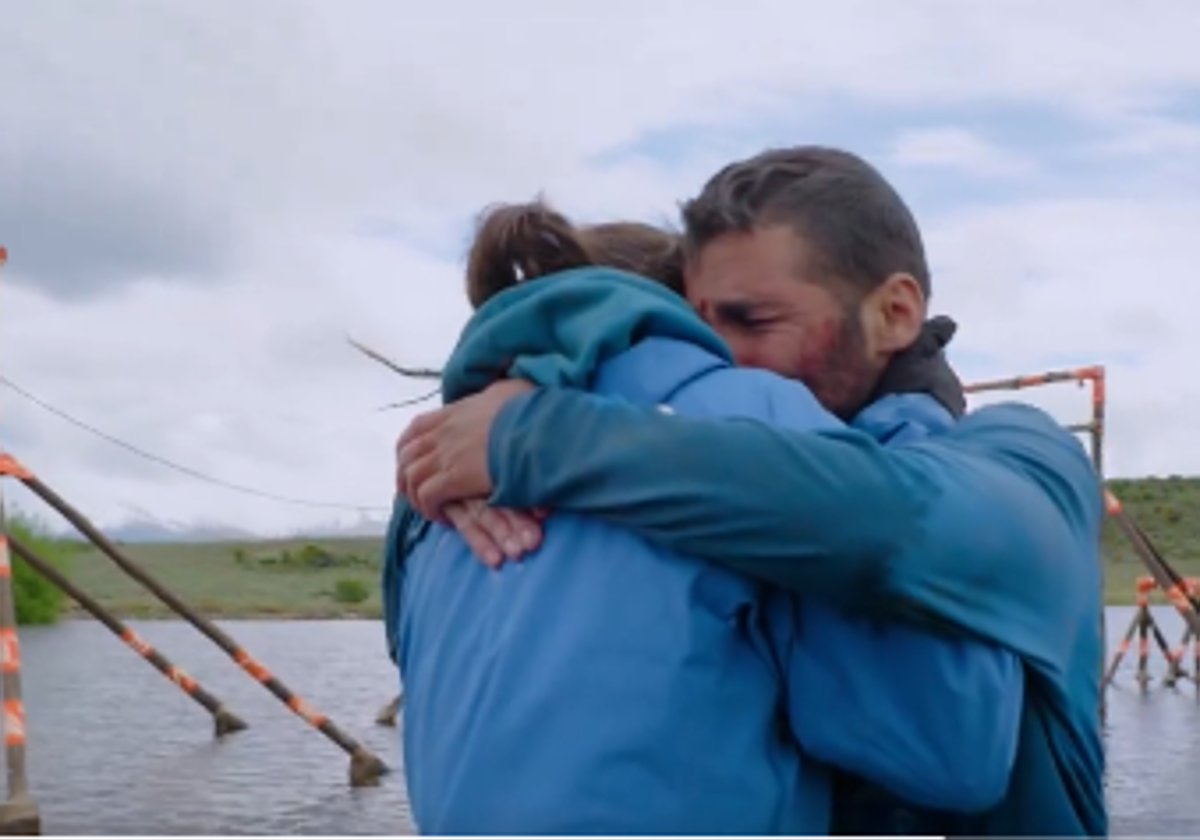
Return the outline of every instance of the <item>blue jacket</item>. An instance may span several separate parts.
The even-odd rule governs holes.
[[[829,825],[828,779],[820,768],[810,769],[782,728],[783,683],[759,584],[725,569],[654,548],[631,532],[591,519],[562,514],[548,522],[543,546],[535,555],[493,573],[480,564],[455,532],[435,524],[404,551],[397,653],[406,695],[404,757],[414,818],[422,832],[440,834],[805,834]],[[670,295],[633,279],[625,293],[580,302],[577,276],[527,283],[491,301],[473,318],[446,371],[447,394],[468,393],[472,373],[515,361],[525,370],[591,384],[593,391],[651,405],[668,401],[699,413],[729,417],[729,402],[763,415],[771,404],[764,394],[718,386],[712,377],[729,371],[719,340]],[[561,355],[546,327],[582,340]],[[648,331],[694,337],[637,341]],[[616,291],[621,277],[599,280]],[[589,365],[579,361],[603,344]],[[618,336],[622,325],[633,325],[624,340]]]
[[[1101,598],[1098,541],[1102,512],[1099,483],[1079,442],[1041,411],[1017,403],[985,407],[929,437],[886,448],[864,429],[790,433],[755,424],[672,417],[566,390],[544,388],[509,402],[493,424],[489,455],[495,504],[583,512],[636,531],[656,544],[712,560],[829,605],[882,620],[905,620],[934,631],[994,643],[1020,657],[1026,686],[1015,762],[1004,799],[982,814],[942,814],[941,831],[980,835],[1104,836],[1107,832],[1099,719]],[[574,430],[570,437],[552,434],[561,427]]]
[[[522,620],[537,626],[528,638],[508,638],[498,654],[521,664],[516,689],[500,691],[495,682],[515,664],[484,668],[469,656],[462,668],[446,666],[461,611],[446,612],[444,592],[462,596],[464,579],[490,577],[453,535],[436,528],[419,544],[424,526],[399,507],[388,545],[399,560],[416,544],[408,564],[386,563],[406,576],[399,622],[399,653],[410,703],[406,725],[406,761],[418,823],[425,831],[500,830],[495,813],[473,815],[479,822],[454,822],[480,807],[472,798],[503,765],[507,828],[516,831],[612,831],[763,831],[765,813],[746,802],[721,812],[741,794],[715,795],[698,786],[679,792],[617,786],[606,791],[606,802],[570,795],[597,787],[585,778],[622,778],[601,745],[657,756],[662,767],[685,766],[683,719],[665,710],[652,735],[645,720],[626,721],[610,713],[603,741],[567,736],[567,749],[549,752],[527,766],[535,790],[553,777],[564,790],[553,807],[544,798],[514,803],[510,755],[528,746],[485,733],[482,723],[465,749],[443,726],[423,725],[421,686],[478,676],[489,690],[450,687],[446,696],[500,696],[504,702],[479,709],[456,703],[472,719],[501,723],[530,713],[520,698],[539,683],[529,673],[588,671],[571,652],[576,647],[602,652],[598,637],[618,648],[622,637],[653,650],[680,643],[676,633],[706,617],[712,593],[721,592],[755,618],[747,638],[761,660],[783,668],[794,734],[814,755],[866,776],[913,801],[938,806],[987,807],[1003,793],[1012,757],[1021,698],[1020,674],[1011,655],[974,642],[936,638],[929,633],[879,626],[747,588],[745,579],[715,577],[711,566],[682,561],[709,596],[696,601],[694,583],[672,618],[673,633],[624,621],[614,628],[610,616],[641,607],[661,613],[663,562],[627,547],[617,566],[609,557],[580,562],[596,523],[556,516],[546,542],[506,599],[520,593],[528,614],[517,620],[511,603],[489,605],[505,614],[505,627]],[[447,371],[487,371],[475,388],[494,377],[498,359],[516,360],[512,371],[542,381],[591,386],[593,391],[641,404],[667,403],[681,415],[744,417],[800,429],[840,427],[803,388],[767,373],[728,368],[723,347],[674,296],[611,272],[589,272],[509,293],[504,311],[481,311]],[[827,832],[829,799],[825,773],[810,768],[790,800],[790,830],[773,817],[768,830]],[[726,692],[692,691],[692,704],[719,717],[719,730],[762,736],[763,681],[747,687],[757,700],[731,704]],[[742,757],[713,742],[710,748],[762,793],[772,786],[757,772],[763,754]],[[687,680],[695,667],[647,675],[627,663],[620,668],[644,701],[652,701],[656,679]],[[455,783],[459,797],[435,796],[422,779],[444,774],[452,763],[473,778]],[[441,618],[439,669],[423,675],[412,657],[432,661],[420,641]],[[724,682],[737,672],[737,660],[717,661],[709,650],[701,660]],[[686,648],[728,650],[729,643],[688,630]],[[611,709],[605,693],[618,691],[619,677],[612,686],[593,685],[588,697]],[[424,556],[435,533],[439,552],[452,551],[459,562]],[[894,668],[906,663],[923,681],[897,680]],[[545,638],[546,626],[560,627],[559,611],[572,633]],[[563,596],[571,591],[589,592],[584,609]],[[560,684],[550,692],[572,706],[571,690]],[[576,313],[588,329],[570,329],[564,313]],[[689,338],[687,342],[639,337],[663,332]],[[416,576],[445,588],[416,591]],[[892,436],[897,428],[887,415],[879,432]],[[422,815],[423,802],[435,802],[436,815]],[[552,333],[520,323],[555,324]],[[555,558],[568,542],[573,559]],[[476,603],[466,614],[482,616]]]

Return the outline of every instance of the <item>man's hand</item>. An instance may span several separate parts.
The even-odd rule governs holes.
[[[542,515],[541,511],[524,512],[488,506],[483,498],[448,503],[443,509],[446,518],[481,561],[490,568],[499,568],[505,560],[518,560],[524,553],[537,549],[542,537],[542,529],[539,519]]]
[[[442,508],[450,502],[487,496],[493,488],[488,469],[488,438],[492,422],[507,400],[533,387],[528,383],[518,380],[501,380],[480,393],[416,418],[403,433],[397,444],[397,489],[419,513],[429,520],[442,520]]]

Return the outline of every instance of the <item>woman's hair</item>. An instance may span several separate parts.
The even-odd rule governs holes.
[[[467,261],[467,295],[472,306],[477,309],[493,296],[522,282],[575,268],[590,266],[608,266],[656,281],[682,294],[682,253],[679,237],[672,232],[637,222],[614,222],[578,228],[542,200],[528,203],[492,206],[481,215]]]

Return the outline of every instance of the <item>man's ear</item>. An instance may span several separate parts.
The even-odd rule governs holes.
[[[907,273],[897,273],[892,275],[864,299],[862,310],[865,330],[870,348],[875,354],[890,355],[908,348],[917,340],[925,320],[926,301],[920,285],[916,279]]]

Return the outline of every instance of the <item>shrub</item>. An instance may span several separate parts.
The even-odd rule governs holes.
[[[370,590],[366,583],[358,579],[352,578],[341,578],[334,583],[333,599],[339,603],[348,604],[357,604],[366,600],[370,594]]]
[[[60,617],[65,603],[65,597],[62,591],[45,579],[10,551],[13,570],[12,582],[17,622],[22,625],[51,624]],[[75,547],[71,542],[48,535],[45,531],[23,517],[9,516],[6,522],[8,531],[39,557],[52,565],[63,572]]]
[[[297,564],[307,568],[324,568],[338,564],[336,558],[332,556],[330,552],[320,546],[309,543],[300,549],[297,556]]]

